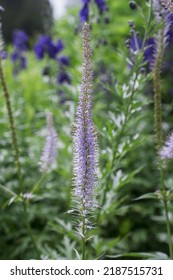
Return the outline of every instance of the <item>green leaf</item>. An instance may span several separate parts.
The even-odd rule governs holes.
[[[16,196],[18,195],[14,192],[10,190],[6,187],[1,184],[0,185],[0,189],[1,189],[5,192],[12,195],[12,196]]]
[[[138,200],[147,199],[157,199],[158,201],[158,194],[156,193],[147,193],[143,195],[142,195],[137,198],[133,199],[133,200],[137,200],[136,201]]]
[[[106,256],[113,259],[122,258],[128,258],[128,259],[130,258],[135,259],[133,258],[138,259],[143,259],[160,260],[167,260],[170,258],[167,255],[167,254],[160,252],[149,253],[143,252],[135,253],[137,252],[131,252],[133,253],[129,253],[114,255],[108,255]]]
[[[77,250],[74,248],[73,249],[75,252],[77,259],[77,260],[81,260],[81,257]]]

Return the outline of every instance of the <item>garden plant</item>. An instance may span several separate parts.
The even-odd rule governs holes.
[[[50,29],[45,28],[42,34],[27,34],[25,30],[16,26],[11,35],[11,44],[3,40],[3,19],[0,28],[0,156],[0,259],[67,259],[72,260],[109,259],[173,259],[173,174],[172,170],[173,148],[173,2],[165,0],[112,1],[108,0],[81,0],[81,6],[68,9],[63,17],[53,22]],[[0,6],[1,15],[7,12]]]

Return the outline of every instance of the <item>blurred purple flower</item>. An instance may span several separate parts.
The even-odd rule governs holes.
[[[173,14],[172,14],[168,12],[167,11],[165,18],[165,24],[164,37],[164,41],[166,46],[172,44],[173,44]]]
[[[95,0],[96,5],[97,3],[98,8],[102,14],[106,9],[107,7],[106,8],[105,0]]]
[[[85,22],[88,21],[89,15],[89,4],[87,3],[85,4],[84,5],[80,11],[80,18],[81,22]]]
[[[150,38],[146,40],[144,47],[144,62],[146,62],[148,67],[149,67],[149,70],[152,70],[154,58],[155,56],[155,42],[154,38]],[[143,42],[141,38],[134,33],[132,37],[130,39],[130,43],[129,45],[132,56],[137,54],[137,52],[141,51],[143,46]],[[131,66],[133,66],[132,64]]]
[[[23,69],[26,69],[27,65],[27,60],[25,56],[21,53],[17,51],[14,51],[11,56],[11,60],[16,64],[15,66],[16,70],[15,68],[15,74],[19,73],[17,72]]]
[[[88,21],[89,17],[89,6],[91,2],[89,1],[91,0],[82,0],[83,4],[83,5],[81,9],[79,15],[80,13],[80,18],[81,22],[85,22]],[[107,7],[106,6],[105,0],[95,0],[95,4],[96,4],[101,14],[105,11]]]
[[[62,65],[64,65],[69,66],[70,64],[69,57],[63,55],[63,56],[58,57],[58,62]]]
[[[64,45],[62,41],[60,40],[59,39],[56,43],[52,42],[51,38],[49,36],[45,35],[41,35],[38,40],[34,47],[34,50],[36,55],[39,60],[43,59],[46,54],[50,57],[50,58],[55,59],[57,55],[64,47]]]
[[[173,158],[173,132],[167,139],[165,142],[164,146],[161,149],[159,153],[160,158],[163,160],[169,159]]]
[[[138,36],[135,34],[130,38],[130,49],[134,52],[139,51],[137,50],[141,50],[142,46],[142,39]]]
[[[64,84],[65,83],[70,84],[71,82],[70,76],[69,76],[67,72],[63,71],[64,72],[60,72],[58,75],[57,80],[58,84]]]
[[[15,32],[14,30],[13,37],[13,44],[15,47],[17,49],[21,51],[25,51],[27,50],[27,46],[26,45],[28,41],[28,37],[26,33],[25,32],[20,30],[16,30]]]
[[[149,67],[150,72],[153,68],[155,59],[156,48],[156,44],[154,38],[148,38],[145,43],[144,52],[144,61],[146,61]]]
[[[6,59],[8,55],[7,52],[8,51],[1,50],[0,53],[2,59]]]
[[[22,69],[26,69],[27,65],[27,60],[25,54],[25,53],[27,49],[28,36],[27,35],[24,31],[20,30],[15,30],[13,34],[13,42],[14,50],[11,55],[11,59],[14,64],[14,71],[13,69],[14,74],[18,74]]]
[[[47,134],[45,144],[40,161],[40,171],[42,172],[46,172],[51,170],[56,162],[57,150],[57,137],[58,137],[55,129],[53,123],[52,113],[50,112],[48,112],[46,116],[47,122]]]

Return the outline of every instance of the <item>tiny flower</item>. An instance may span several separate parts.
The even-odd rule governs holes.
[[[44,147],[40,161],[40,171],[42,172],[46,172],[52,169],[55,163],[56,163],[57,149],[57,134],[53,124],[52,112],[48,112],[47,115],[47,133],[45,145]]]
[[[160,158],[163,160],[169,159],[173,158],[173,132],[167,139],[165,142],[164,146],[161,149],[159,153]]]

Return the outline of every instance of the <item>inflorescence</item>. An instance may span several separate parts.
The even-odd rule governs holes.
[[[96,196],[96,192],[98,181],[98,150],[96,130],[92,118],[92,97],[93,75],[93,69],[91,59],[90,32],[89,24],[85,23],[83,27],[83,54],[82,75],[82,79],[79,99],[73,133],[73,143],[74,165],[74,194],[75,200],[78,206],[77,209],[85,220],[85,225],[83,225],[83,234],[89,227],[89,223],[86,217],[91,211],[95,207],[97,207]]]
[[[161,149],[159,153],[160,158],[163,160],[169,159],[173,158],[173,133],[172,133],[165,142],[165,143]]]
[[[45,144],[40,161],[40,171],[43,172],[47,172],[51,170],[54,166],[56,162],[57,152],[57,133],[54,127],[53,122],[52,113],[48,111],[46,116],[47,118],[47,134]]]

